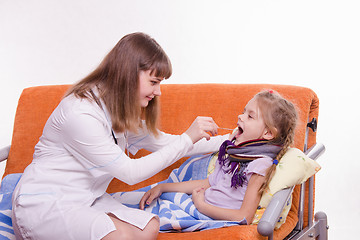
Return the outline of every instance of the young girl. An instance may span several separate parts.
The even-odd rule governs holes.
[[[247,104],[242,114],[238,116],[237,128],[230,137],[231,141],[227,140],[221,145],[218,155],[218,158],[214,172],[206,179],[175,183],[169,183],[159,184],[144,194],[140,202],[140,208],[144,210],[145,204],[149,204],[164,192],[183,192],[191,195],[195,206],[200,212],[214,219],[219,220],[240,221],[245,218],[249,225],[252,221],[261,197],[273,174],[278,161],[284,154],[293,141],[297,119],[297,114],[294,105],[273,91],[269,90],[258,93]]]
[[[12,217],[16,239],[155,239],[159,230],[159,221],[156,215],[137,209],[130,209],[113,199],[106,191],[109,184],[114,177],[129,184],[134,184],[147,179],[184,156],[215,151],[228,136],[209,137],[217,133],[217,125],[210,117],[198,117],[183,135],[170,135],[156,130],[161,81],[170,77],[172,72],[170,61],[165,53],[155,40],[143,33],[133,33],[122,38],[108,54],[97,68],[81,81],[73,86],[49,118],[35,149],[33,161],[25,170],[13,194]],[[131,159],[125,154],[125,149],[134,154],[139,148],[144,148],[154,153],[138,159]]]

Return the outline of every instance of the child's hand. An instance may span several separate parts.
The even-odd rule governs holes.
[[[148,205],[150,205],[154,199],[158,198],[162,193],[162,189],[161,191],[160,185],[158,185],[156,186],[145,193],[141,199],[139,203],[139,207],[140,209],[144,210],[145,206],[145,204]]]
[[[202,204],[205,203],[205,189],[201,187],[199,188],[197,188],[193,190],[192,195],[192,199],[196,208],[200,211],[201,211],[200,209]]]

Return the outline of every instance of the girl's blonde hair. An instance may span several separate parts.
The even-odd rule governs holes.
[[[272,133],[273,133],[274,137],[271,141],[271,143],[278,145],[282,147],[276,158],[278,161],[284,155],[289,147],[293,144],[298,117],[296,109],[294,105],[289,101],[284,98],[279,94],[272,90],[266,90],[268,91],[263,91],[255,95],[255,98],[257,102],[265,124]],[[264,191],[268,185],[275,171],[276,166],[274,163],[268,170],[265,177],[265,181],[260,189],[260,194]]]
[[[86,77],[76,84],[67,92],[66,96],[73,94],[80,98],[91,98],[88,93],[93,87],[98,86],[100,97],[105,104],[111,116],[112,125],[113,131],[122,132],[129,130],[135,132],[141,127],[141,118],[145,119],[146,125],[150,132],[156,135],[158,134],[157,127],[159,105],[157,96],[151,100],[146,108],[142,108],[139,102],[138,91],[139,93],[139,75],[140,71],[144,71],[151,70],[151,74],[153,74],[157,77],[166,79],[170,77],[172,73],[172,68],[170,60],[164,51],[156,41],[148,35],[143,33],[138,32],[124,36],[107,55],[96,69]]]

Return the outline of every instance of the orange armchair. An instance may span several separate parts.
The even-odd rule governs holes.
[[[319,104],[317,96],[311,89],[295,86],[260,84],[162,84],[160,130],[174,134],[182,134],[192,122],[196,116],[211,116],[220,127],[233,128],[238,116],[248,101],[258,92],[265,89],[273,89],[294,103],[298,109],[299,115],[299,123],[296,132],[295,147],[302,149],[312,147],[316,142],[316,133],[307,127],[309,119],[318,118]],[[43,128],[48,117],[61,100],[69,85],[56,85],[52,86],[41,86],[24,89],[19,100],[16,113],[11,148],[4,149],[6,155],[1,157],[7,160],[4,176],[13,173],[21,173],[32,160],[35,145],[42,133]],[[320,215],[313,224],[313,210],[314,196],[308,192],[314,191],[315,185],[310,181],[310,188],[308,183],[295,187],[292,193],[292,205],[285,223],[277,230],[272,233],[272,228],[269,234],[269,239],[284,239],[290,234],[294,234],[294,229],[301,233],[306,232],[312,233],[316,238],[318,234],[313,226],[317,221],[321,221],[322,229],[326,227],[326,216]],[[192,239],[267,239],[259,233],[258,225],[243,225],[188,233],[160,233],[158,239]],[[181,165],[186,159],[182,159],[146,181],[130,186],[116,179],[111,182],[107,192],[131,191],[167,179],[171,171]],[[299,203],[301,199],[305,201],[300,205],[305,207],[300,209],[300,215],[303,221],[299,223]],[[133,158],[149,153],[140,150]],[[327,239],[327,231],[323,229],[322,239]],[[304,191],[300,194],[301,187]],[[287,193],[291,194],[291,188]]]

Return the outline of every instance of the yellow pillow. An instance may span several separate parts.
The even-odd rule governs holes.
[[[307,156],[300,150],[296,148],[289,148],[285,154],[280,160],[276,168],[274,175],[269,184],[268,189],[266,189],[261,199],[260,204],[261,207],[266,207],[269,203],[273,195],[280,190],[305,182],[309,178],[321,169],[320,165],[315,161],[311,159]]]
[[[320,165],[316,162],[308,157],[300,150],[296,148],[289,148],[285,154],[280,160],[277,166],[273,177],[270,182],[268,188],[264,192],[260,201],[260,206],[262,210],[267,207],[271,200],[273,195],[277,192],[281,190],[304,182],[313,175],[321,169]],[[286,220],[287,215],[291,207],[292,197],[290,197],[283,209],[275,228],[278,229]]]

